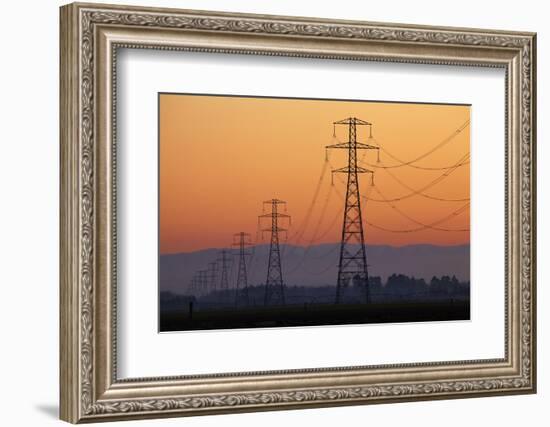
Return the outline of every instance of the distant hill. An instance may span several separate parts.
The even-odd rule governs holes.
[[[447,246],[427,245],[422,244],[398,247],[379,245],[367,245],[367,258],[369,266],[369,275],[381,277],[383,281],[392,274],[402,274],[430,280],[432,276],[454,275],[461,281],[468,281],[470,273],[470,245]],[[287,245],[281,245],[282,261],[284,281],[287,285],[318,286],[335,284],[338,270],[339,243],[332,243],[306,247]],[[182,293],[197,271],[207,269],[208,263],[217,260],[219,249],[208,249],[195,252],[161,255],[159,260],[160,290]],[[269,249],[269,245],[259,245],[248,250],[254,254],[249,257],[247,266],[250,285],[258,285],[265,281]],[[230,276],[231,283],[235,283],[238,263],[238,257],[234,255],[233,266]]]

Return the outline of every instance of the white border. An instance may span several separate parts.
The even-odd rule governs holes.
[[[504,356],[504,144],[505,114],[503,69],[321,60],[312,59],[119,49],[117,58],[118,228],[118,377],[125,378],[364,365],[500,358]],[[158,262],[157,165],[157,92],[179,92],[324,98],[467,103],[472,104],[471,142],[471,245],[472,319],[468,322],[453,322],[311,327],[193,332],[157,334],[157,268]]]

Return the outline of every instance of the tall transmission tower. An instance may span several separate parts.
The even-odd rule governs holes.
[[[250,241],[250,233],[240,232],[235,234],[234,233],[234,238],[238,238],[238,241],[234,241],[233,246],[237,246],[239,249],[239,259],[237,279],[236,285],[235,300],[235,305],[249,305],[248,282],[246,260],[246,256],[250,254],[246,251],[246,247],[252,245]]]
[[[214,262],[207,263],[209,267],[208,270],[209,287],[211,292],[215,292],[217,289],[217,282],[218,268],[218,264],[215,260]]]
[[[332,171],[332,173],[347,173],[347,185],[340,251],[337,285],[335,303],[339,305],[342,301],[344,289],[349,286],[351,282],[362,287],[364,292],[365,302],[370,303],[370,295],[366,252],[365,247],[358,174],[365,173],[370,173],[373,181],[373,171],[358,166],[357,150],[378,150],[378,147],[358,142],[357,137],[357,126],[369,126],[369,130],[372,135],[372,124],[354,117],[332,123],[335,130],[337,125],[348,125],[348,142],[340,143],[326,146],[327,149],[347,149],[348,159],[347,166]]]
[[[271,212],[259,216],[259,222],[263,218],[271,218],[271,227],[263,229],[261,232],[270,231],[271,235],[270,244],[270,248],[266,281],[265,288],[264,305],[274,304],[275,305],[285,305],[284,283],[283,279],[279,241],[279,232],[286,231],[286,229],[279,227],[279,220],[284,219],[288,219],[290,225],[290,216],[284,213],[278,212],[278,205],[284,205],[286,212],[286,202],[278,199],[272,199],[264,202],[264,209],[266,204],[271,204]]]
[[[220,252],[220,257],[218,260],[221,264],[221,273],[220,286],[220,290],[225,291],[229,289],[229,275],[230,259],[228,255],[228,250],[222,249]]]

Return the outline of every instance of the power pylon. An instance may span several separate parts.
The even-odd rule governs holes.
[[[214,293],[217,289],[217,281],[218,267],[218,263],[216,261],[208,263],[209,269],[208,268],[209,276],[209,283],[210,291]]]
[[[364,290],[365,302],[370,303],[370,295],[366,252],[365,247],[358,173],[370,173],[373,185],[373,171],[358,166],[357,155],[357,150],[378,150],[378,147],[358,142],[357,137],[357,125],[368,126],[372,134],[372,124],[354,117],[350,117],[333,123],[335,129],[337,125],[348,125],[348,142],[328,145],[326,149],[346,149],[348,153],[348,162],[347,166],[332,171],[332,173],[347,173],[347,185],[340,251],[337,285],[335,303],[338,304],[342,301],[343,291],[352,281],[360,285]]]
[[[230,259],[228,255],[228,250],[222,249],[220,252],[220,257],[218,260],[221,264],[221,269],[220,290],[225,291],[229,289],[229,273]]]
[[[197,278],[196,276],[192,278],[190,283],[188,287],[190,293],[195,296],[197,295]]]
[[[240,232],[235,234],[234,233],[234,238],[238,238],[237,242],[234,241],[233,246],[238,246],[239,250],[239,259],[237,279],[236,285],[235,300],[235,305],[249,305],[248,284],[246,261],[246,256],[250,254],[246,251],[246,247],[252,245],[250,241],[250,233]]]
[[[279,232],[286,231],[286,229],[279,227],[279,219],[288,219],[290,225],[290,215],[278,212],[278,205],[284,205],[286,211],[286,202],[278,199],[272,199],[264,202],[264,208],[266,204],[271,204],[271,212],[259,216],[259,222],[263,218],[271,218],[271,228],[262,229],[262,232],[270,231],[271,235],[270,244],[270,248],[266,281],[265,288],[264,305],[274,304],[275,305],[285,305],[284,283],[283,279],[279,241]]]
[[[206,270],[200,270],[198,273],[198,285],[200,294],[205,295],[207,294],[208,290],[208,271]]]

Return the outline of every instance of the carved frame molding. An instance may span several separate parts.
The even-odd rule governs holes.
[[[74,422],[216,413],[475,396],[505,393],[533,393],[536,387],[535,294],[535,34],[524,33],[266,16],[84,4],[72,4],[61,8],[61,333],[61,419]],[[373,367],[358,367],[149,379],[116,380],[116,255],[116,189],[113,179],[116,169],[116,154],[113,149],[116,125],[116,50],[121,47],[328,58],[438,64],[506,67],[507,74],[507,229],[507,254],[506,357],[501,360],[450,362]]]

